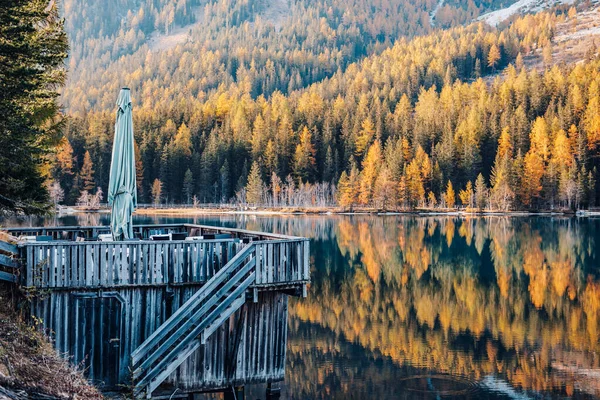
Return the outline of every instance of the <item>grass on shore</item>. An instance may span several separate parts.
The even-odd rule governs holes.
[[[434,215],[443,214],[454,215],[458,214],[473,215],[523,215],[546,214],[575,214],[572,210],[566,209],[544,210],[512,210],[508,211],[492,210],[483,210],[467,208],[429,208],[421,207],[413,209],[392,209],[384,210],[371,207],[355,207],[352,209],[347,209],[340,207],[262,207],[228,208],[200,208],[180,207],[175,206],[167,208],[140,208],[134,212],[139,215],[166,215],[171,214],[184,215],[239,214],[262,215],[301,214],[384,214],[388,213],[411,214],[430,214]]]

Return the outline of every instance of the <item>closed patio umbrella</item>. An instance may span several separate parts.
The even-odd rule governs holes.
[[[111,228],[113,239],[118,240],[133,238],[132,219],[132,214],[137,203],[136,186],[136,177],[131,98],[129,88],[122,88],[117,99],[117,111],[111,163],[108,197],[108,203],[112,205],[111,218]]]

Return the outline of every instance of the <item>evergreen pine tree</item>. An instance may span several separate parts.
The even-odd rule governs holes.
[[[68,44],[57,2],[48,2],[33,0],[4,0],[0,6],[0,79],[2,87],[0,91],[0,211],[32,213],[41,213],[47,211],[50,205],[42,165],[47,155],[56,142],[62,127],[57,89],[64,83],[65,76],[64,61],[67,56]]]
[[[314,169],[316,164],[315,157],[315,149],[312,143],[312,135],[309,129],[305,126],[302,131],[300,137],[300,142],[296,148],[294,156],[294,172],[297,178],[301,182],[311,182],[314,175]]]
[[[262,203],[264,186],[261,176],[260,168],[257,162],[254,161],[251,168],[246,186],[246,201],[250,204],[255,205],[259,205]]]
[[[334,158],[333,158],[331,146],[327,146],[325,157],[324,167],[323,174],[323,182],[331,183],[335,178],[335,173]]]
[[[194,180],[193,176],[192,171],[188,168],[185,173],[183,183],[183,197],[186,202],[186,204],[190,204],[191,201],[194,194]]]
[[[226,159],[220,170],[221,197],[221,202],[227,202],[231,196],[230,177],[230,172],[229,163]]]
[[[91,192],[96,186],[94,178],[94,172],[93,165],[89,151],[86,151],[84,156],[83,163],[82,167],[79,174],[79,179],[82,189],[87,191],[91,193]]]
[[[249,175],[248,166],[248,160],[244,158],[243,166],[236,185],[235,191],[238,192],[244,188],[245,188],[248,180],[248,173]]]

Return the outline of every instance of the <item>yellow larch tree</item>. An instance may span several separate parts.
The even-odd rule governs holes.
[[[360,183],[359,204],[368,205],[372,202],[375,183],[381,167],[382,161],[382,151],[380,142],[377,140],[370,146],[362,165],[363,168],[360,179]]]
[[[456,197],[454,189],[451,181],[449,180],[447,184],[446,192],[444,194],[444,200],[447,208],[453,208],[455,205],[455,199]]]
[[[461,201],[462,204],[470,208],[473,208],[474,204],[474,193],[472,183],[471,181],[468,181],[465,189],[461,190],[459,193],[459,197]]]
[[[375,182],[375,186],[373,195],[373,199],[376,206],[383,210],[387,210],[391,207],[395,207],[397,195],[396,190],[396,186],[392,178],[391,173],[388,168],[383,168],[380,172]]]
[[[542,161],[547,161],[550,153],[549,150],[549,136],[548,132],[549,130],[548,125],[544,117],[538,117],[535,121],[532,128],[530,135],[530,152],[535,152],[541,157]]]
[[[488,66],[494,69],[494,71],[501,57],[500,51],[498,47],[494,44],[490,47],[490,48],[487,61],[488,61]]]
[[[356,155],[360,156],[364,153],[372,139],[375,133],[375,127],[370,117],[367,117],[362,123],[362,128],[356,140],[355,145]]]
[[[533,151],[529,151],[524,158],[523,173],[521,182],[522,184],[522,203],[527,206],[532,206],[535,199],[539,198],[542,188],[542,178],[545,168],[544,163],[540,155]]]

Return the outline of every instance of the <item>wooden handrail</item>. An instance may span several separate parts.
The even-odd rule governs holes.
[[[133,245],[133,246],[145,244],[179,244],[202,243],[223,243],[227,242],[238,243],[240,239],[204,239],[199,241],[179,240],[157,241],[150,240],[144,241],[104,241],[86,242],[82,241],[78,242],[65,240],[60,240],[32,242],[26,242],[19,245],[21,247],[28,247],[60,245],[63,246],[80,246],[82,247],[96,244],[107,245]]]
[[[16,245],[8,243],[4,241],[0,240],[0,251],[10,254],[15,255],[19,254],[18,253],[18,248]]]
[[[255,237],[261,240],[286,239],[291,240],[302,239],[302,238],[294,236],[263,232],[234,228],[228,228],[217,226],[197,224],[181,223],[173,224],[142,224],[133,226],[134,232],[141,232],[152,229],[179,229],[186,232],[190,228],[194,228],[225,233],[231,233],[239,237]],[[29,227],[7,228],[6,231],[16,236],[23,235],[27,233],[33,236],[44,235],[48,233],[57,233],[66,232],[70,233],[79,232],[87,232],[87,237],[92,237],[89,233],[99,231],[106,232],[110,232],[110,226],[56,226],[52,227]]]
[[[131,364],[136,395],[145,390],[148,396],[167,376],[185,360],[190,353],[199,347],[201,342],[216,329],[217,322],[229,317],[234,312],[245,302],[245,292],[256,280],[256,244],[250,244],[238,253],[200,289],[131,354]],[[209,332],[203,333],[206,328]]]
[[[146,356],[148,349],[155,345],[160,336],[165,331],[172,328],[177,321],[188,317],[195,310],[191,307],[182,307],[178,308],[176,312],[143,342],[131,355],[132,363],[134,365],[141,359]],[[203,300],[213,288],[224,281],[228,274],[235,268],[243,257],[245,258],[253,248],[253,246],[248,246],[238,253],[219,271],[199,290],[191,297],[185,303],[194,304]]]
[[[20,264],[16,258],[18,255],[18,248],[14,245],[4,241],[0,241],[0,268],[8,270],[8,271],[0,270],[0,280],[15,283],[18,281],[17,273],[19,268],[20,268]]]
[[[199,348],[202,343],[196,336],[202,335],[202,331],[208,327],[212,321],[218,318],[220,313],[230,308],[225,317],[229,317],[245,303],[245,292],[254,278],[254,272],[225,300],[221,303],[188,335],[174,347],[171,353],[175,358],[174,359],[164,358],[156,365],[152,369],[140,382],[136,387],[139,394],[139,389],[143,389],[144,386],[148,385],[146,393],[150,394],[192,353]],[[233,309],[229,307],[235,305]]]
[[[305,282],[309,281],[309,241],[305,239],[285,239],[254,241],[244,244],[238,239],[216,239],[196,241],[136,241],[114,242],[76,242],[58,241],[25,243],[22,247],[23,265],[21,273],[23,285],[30,287],[54,289],[93,288],[108,288],[132,285],[202,284],[212,277],[243,248],[253,244],[257,249],[257,285],[263,285]]]
[[[98,242],[35,242],[24,245],[25,265],[23,284],[29,287],[46,288],[54,289],[59,288],[71,289],[76,288],[104,288],[128,285],[158,285],[188,283],[203,283],[212,277],[242,247],[246,245],[234,238],[208,241]]]

